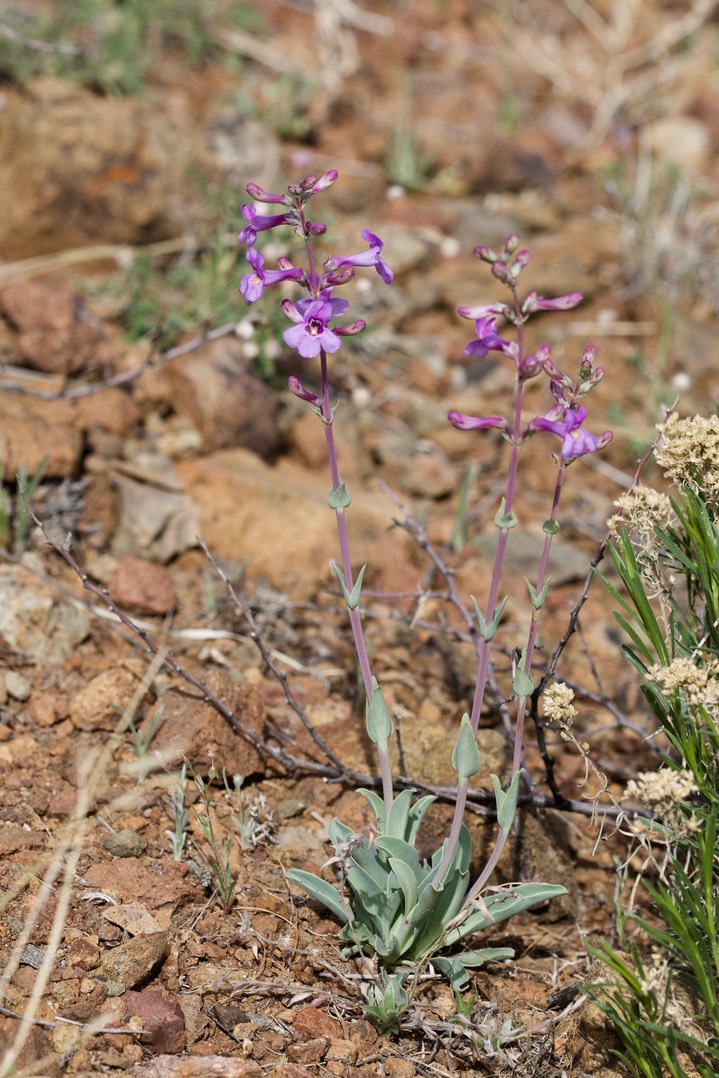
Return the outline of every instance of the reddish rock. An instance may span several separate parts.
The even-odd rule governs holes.
[[[310,1040],[299,1042],[294,1042],[287,1047],[286,1052],[288,1060],[295,1063],[310,1064],[320,1063],[324,1058],[330,1043],[329,1038],[325,1037],[318,1037]]]
[[[143,1032],[139,1038],[141,1044],[154,1054],[176,1054],[185,1050],[185,1026],[183,1013],[178,1003],[167,998],[160,990],[148,990],[142,992],[128,991],[122,997],[126,1020],[135,1017],[141,1019]]]
[[[216,228],[215,210],[197,180],[198,174],[222,184],[231,172],[242,178],[249,176],[273,190],[279,158],[278,144],[266,127],[240,117],[235,109],[229,121],[222,118],[200,130],[180,97],[158,90],[160,98],[153,100],[151,89],[141,97],[98,94],[67,81],[40,77],[17,93],[6,91],[0,133],[0,257],[4,260],[92,244],[144,244],[157,239],[195,233],[206,225]]]
[[[206,776],[210,765],[208,753],[212,753],[217,771],[246,776],[266,770],[264,760],[246,740],[232,731],[227,721],[221,716],[193,689],[172,688],[161,695],[162,717],[153,741],[153,748],[162,753],[164,759],[168,760],[167,754],[173,754],[178,762],[185,758],[195,773]],[[239,722],[261,736],[266,715],[264,703],[256,687],[234,681],[225,671],[218,670],[208,673],[204,680],[208,687],[224,704],[232,709]]]
[[[309,1039],[323,1036],[336,1039],[343,1037],[343,1030],[339,1021],[331,1017],[328,1013],[313,1006],[305,1006],[296,1014],[293,1025],[293,1032],[297,1036]]]
[[[74,726],[81,730],[112,730],[118,723],[122,709],[129,704],[140,684],[145,670],[144,664],[128,659],[124,664],[107,670],[93,678],[71,698],[69,706],[70,718]]]
[[[325,1061],[336,1061],[346,1064],[354,1064],[357,1060],[359,1052],[357,1047],[352,1041],[339,1038],[331,1041],[328,1049],[325,1055]]]
[[[97,361],[98,348],[103,337],[99,323],[89,315],[78,293],[65,285],[28,279],[9,285],[0,292],[0,308],[17,332],[16,345],[18,364],[49,373],[67,375],[83,369]]]
[[[82,431],[73,424],[72,411],[65,402],[19,401],[17,397],[8,395],[0,400],[0,460],[6,476],[15,476],[23,466],[30,477],[43,465],[43,478],[63,478],[77,473],[82,451]]]
[[[170,916],[188,901],[198,901],[203,896],[199,884],[189,872],[186,865],[173,862],[165,864],[161,873],[153,872],[141,859],[130,857],[111,862],[101,862],[90,866],[83,874],[84,881],[89,889],[101,891],[120,902],[135,902],[152,910],[160,924],[167,926]]]
[[[232,446],[248,448],[263,458],[272,455],[279,448],[280,436],[276,418],[278,395],[248,369],[239,340],[225,337],[172,364],[167,372],[172,389],[173,404],[178,411],[188,416],[201,435],[205,453]]]
[[[105,953],[102,958],[102,971],[109,980],[116,981],[128,988],[132,988],[148,978],[153,971],[164,958],[167,951],[168,937],[166,932],[157,932],[138,935]]]
[[[153,615],[164,615],[174,607],[176,600],[174,583],[170,572],[162,566],[128,554],[121,557],[109,584],[109,590],[111,597],[118,606],[140,614]]]

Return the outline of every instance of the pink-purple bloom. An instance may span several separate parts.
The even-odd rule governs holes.
[[[527,295],[522,305],[522,311],[526,314],[532,313],[538,310],[551,311],[564,311],[572,309],[582,302],[583,297],[582,293],[576,291],[553,299],[547,299],[538,295],[535,291],[531,291]]]
[[[249,246],[254,245],[257,233],[271,229],[280,225],[292,223],[292,218],[291,214],[259,215],[254,204],[243,204],[241,208],[242,215],[249,222],[239,234],[238,241]]]
[[[303,270],[292,266],[288,259],[282,257],[277,261],[281,269],[275,270],[264,270],[264,255],[253,247],[249,247],[246,256],[253,272],[242,277],[239,290],[244,297],[248,305],[258,300],[262,295],[265,287],[270,286],[285,280],[300,280],[304,277]]]
[[[458,429],[463,430],[488,429],[499,429],[504,431],[508,431],[508,425],[506,420],[502,417],[497,416],[481,417],[472,416],[454,411],[450,411],[448,415],[449,422]]]
[[[483,358],[491,351],[504,351],[510,344],[498,336],[495,329],[496,323],[496,318],[479,318],[475,324],[477,338],[469,343],[463,351],[466,356],[474,355],[478,358]]]
[[[388,284],[392,283],[394,276],[393,272],[382,258],[381,254],[384,244],[376,235],[366,229],[361,232],[362,237],[369,245],[369,249],[365,252],[354,255],[330,259],[325,264],[326,271],[330,273],[341,267],[374,267],[384,282]]]
[[[321,350],[332,354],[339,350],[341,343],[340,337],[329,326],[331,318],[345,313],[349,305],[346,300],[330,298],[324,292],[321,298],[316,300],[304,299],[294,303],[289,300],[282,301],[282,310],[297,324],[284,331],[283,338],[287,345],[298,350],[302,357],[311,358],[318,356]]]
[[[534,418],[530,424],[530,429],[548,431],[554,434],[562,439],[561,456],[564,461],[594,452],[600,447],[597,438],[589,432],[582,429],[582,425],[587,415],[587,410],[582,405],[576,409],[568,408],[564,409],[562,418],[556,420],[549,417],[556,411],[560,411],[560,406],[555,406],[547,416]]]

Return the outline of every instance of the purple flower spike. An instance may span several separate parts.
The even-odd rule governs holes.
[[[240,233],[237,240],[241,243],[245,243],[249,246],[254,245],[257,232],[265,231],[284,224],[291,223],[291,218],[290,214],[266,215],[258,215],[254,204],[249,205],[243,204],[241,208],[242,215],[249,222]]]
[[[361,232],[362,237],[369,245],[368,251],[354,255],[331,259],[326,262],[325,267],[326,272],[330,273],[342,267],[374,267],[385,283],[391,284],[394,277],[393,270],[380,258],[384,243],[375,235],[366,229]]]
[[[328,327],[332,317],[344,313],[348,308],[347,301],[339,299],[330,299],[324,296],[318,300],[300,300],[295,304],[288,300],[284,300],[281,305],[286,315],[298,324],[283,332],[283,338],[289,347],[296,348],[304,358],[313,358],[318,356],[321,350],[333,354],[339,350],[341,343],[340,337]]]
[[[292,267],[291,263],[285,258],[280,259],[281,270],[263,270],[264,256],[255,247],[248,247],[246,258],[252,267],[253,272],[244,276],[241,280],[239,291],[244,297],[248,305],[258,300],[263,293],[264,288],[288,279],[295,280],[301,280],[304,274],[301,269]]]
[[[505,419],[499,416],[481,417],[470,416],[456,411],[450,411],[448,415],[449,422],[458,429],[463,430],[488,429],[493,428],[508,431],[508,425]]]
[[[548,431],[562,438],[561,456],[564,461],[579,457],[586,454],[595,452],[600,446],[596,437],[590,433],[581,429],[587,414],[586,408],[580,407],[575,410],[568,408],[564,411],[564,418],[556,421],[547,417],[537,417],[530,422],[530,430],[543,430]]]
[[[498,336],[495,330],[496,318],[481,318],[476,321],[475,326],[478,338],[469,343],[463,351],[466,356],[474,355],[478,358],[483,358],[491,351],[504,351],[510,344]]]

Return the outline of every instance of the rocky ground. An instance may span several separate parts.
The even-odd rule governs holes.
[[[335,923],[286,882],[289,867],[322,871],[331,854],[325,827],[334,815],[360,830],[368,819],[347,772],[377,773],[360,717],[350,636],[329,563],[337,553],[321,424],[285,387],[289,373],[315,385],[316,371],[281,344],[275,294],[248,311],[236,289],[246,266],[235,242],[248,180],[276,190],[310,172],[341,171],[323,206],[333,252],[358,251],[363,227],[381,235],[396,281],[390,290],[375,275],[346,294],[370,328],[332,360],[340,467],[353,499],[348,515],[355,565],[366,563],[365,612],[370,653],[402,734],[401,773],[419,785],[449,786],[455,724],[471,698],[475,662],[425,548],[441,551],[463,596],[486,594],[505,457],[503,440],[454,430],[445,420],[449,407],[475,414],[503,412],[512,384],[500,358],[464,359],[472,325],[456,318],[456,305],[492,302],[502,291],[471,250],[517,234],[533,253],[525,281],[546,296],[582,290],[584,305],[531,323],[530,342],[550,341],[556,363],[573,371],[587,342],[596,344],[606,377],[591,399],[590,429],[616,432],[609,449],[570,468],[541,639],[540,666],[559,646],[618,497],[653,438],[662,405],[679,396],[682,413],[715,409],[716,152],[719,118],[713,4],[375,3],[365,8],[267,2],[260,25],[238,30],[231,5],[216,5],[199,60],[160,35],[140,94],[116,96],[48,69],[25,81],[8,72],[0,110],[0,436],[2,559],[0,566],[0,888],[0,967],[4,967],[0,1047],[24,1037],[17,1073],[198,1076],[409,1075],[623,1075],[601,1017],[572,988],[594,977],[583,941],[613,934],[616,870],[628,849],[610,814],[628,779],[658,764],[657,746],[603,588],[594,583],[557,670],[577,690],[577,738],[590,756],[545,730],[558,792],[576,811],[555,808],[535,728],[528,729],[529,794],[497,879],[543,879],[566,886],[568,896],[498,927],[481,945],[514,947],[516,962],[476,972],[462,1001],[428,969],[421,973],[399,1036],[381,1037],[362,1014],[362,993],[374,971],[342,956]],[[494,659],[498,694],[507,692],[512,649],[525,632],[525,576],[534,574],[555,473],[538,440],[521,468],[521,520],[512,538],[503,639]],[[481,720],[482,775],[506,775],[510,751],[499,709]],[[469,815],[478,866],[495,827],[480,793]],[[426,851],[441,841],[451,810],[440,800],[427,818]],[[469,488],[469,512],[457,509],[461,482]],[[15,492],[19,474],[35,520]],[[525,1032],[499,1047],[500,1030]],[[46,7],[17,5],[23,18]],[[217,881],[226,842],[227,876]]]

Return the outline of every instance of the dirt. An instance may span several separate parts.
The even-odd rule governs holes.
[[[232,197],[237,231],[246,181],[275,187],[336,165],[341,179],[323,198],[334,249],[355,251],[363,227],[379,234],[397,278],[391,291],[376,280],[347,296],[372,329],[332,359],[340,468],[353,498],[348,519],[355,565],[366,563],[365,616],[370,654],[402,734],[396,768],[418,786],[449,787],[456,723],[470,705],[476,658],[425,547],[441,552],[464,599],[486,594],[506,452],[501,437],[455,431],[446,412],[501,413],[512,385],[503,359],[464,360],[473,325],[456,318],[456,305],[493,302],[502,291],[471,250],[517,234],[533,253],[526,284],[549,296],[581,289],[586,303],[569,314],[543,316],[529,325],[530,346],[550,340],[555,361],[573,372],[587,343],[595,343],[607,375],[591,398],[590,429],[615,429],[610,448],[570,467],[540,640],[540,671],[560,644],[617,497],[630,482],[662,410],[679,392],[685,414],[715,407],[719,386],[709,355],[715,339],[717,69],[705,46],[712,18],[683,52],[671,50],[671,29],[685,5],[643,5],[624,43],[558,4],[494,5],[379,3],[320,33],[306,7],[271,0],[263,46],[234,66],[217,50],[189,75],[171,49],[150,73],[145,98],[115,100],[56,80],[4,87],[0,191],[15,215],[0,234],[0,444],[7,525],[0,577],[0,910],[0,965],[8,974],[0,1014],[0,1048],[24,1038],[16,1073],[89,1075],[117,1071],[149,1076],[453,1075],[624,1075],[611,1031],[575,988],[603,976],[587,955],[585,940],[613,937],[617,868],[628,852],[612,812],[629,778],[658,764],[658,745],[603,589],[595,580],[556,671],[577,690],[576,746],[530,723],[525,748],[530,786],[495,882],[544,879],[567,887],[567,896],[487,932],[481,946],[512,946],[516,960],[474,972],[460,1001],[428,965],[417,975],[399,1033],[381,1036],[363,1014],[363,994],[378,975],[370,963],[344,957],[336,923],[286,881],[290,867],[333,876],[326,827],[333,816],[360,830],[369,822],[355,785],[375,781],[377,765],[361,719],[351,638],[329,563],[337,552],[321,426],[284,386],[290,372],[314,385],[312,365],[281,348],[270,351],[272,378],[257,365],[241,296],[218,340],[195,340],[217,317],[184,330],[176,357],[147,339],[129,343],[121,309],[106,286],[124,249],[180,239],[163,261],[197,257],[214,215],[207,184]],[[497,698],[511,693],[511,652],[526,631],[526,577],[535,573],[555,477],[547,440],[520,466],[521,514],[510,556],[502,640],[494,653]],[[477,870],[494,842],[488,774],[506,775],[511,753],[501,707],[486,707],[479,738],[482,768],[468,816]],[[424,855],[443,840],[452,808],[440,797],[420,837]],[[301,100],[292,82],[274,115],[262,105],[281,89],[279,62],[300,81],[316,76],[313,94]],[[10,479],[45,463],[27,521]],[[245,267],[229,246],[219,266],[231,302]],[[469,511],[457,545],[458,488],[473,461]],[[244,92],[258,110],[250,125],[237,103]],[[227,850],[227,876],[218,890],[217,852]],[[257,305],[265,322],[276,296]],[[533,385],[528,406],[546,407]],[[523,1034],[500,1046],[508,1028]]]

